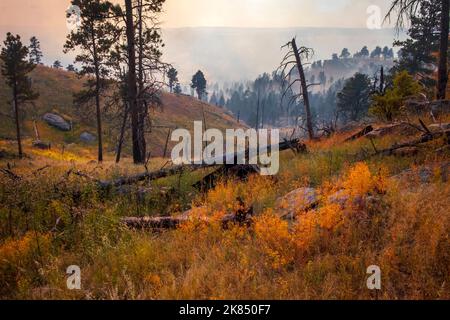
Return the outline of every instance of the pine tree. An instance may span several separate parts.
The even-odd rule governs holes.
[[[178,72],[175,68],[171,67],[168,71],[167,76],[168,76],[169,86],[170,92],[173,92],[173,90],[175,87],[178,81]]]
[[[76,70],[73,64],[69,64],[67,67],[67,71],[72,72],[76,72]]]
[[[202,71],[199,70],[193,77],[192,79],[191,88],[195,89],[199,100],[202,100],[206,93],[207,80],[206,80],[204,75]]]
[[[62,67],[62,65],[60,61],[58,60],[57,60],[53,63],[52,67],[55,69],[61,69]]]
[[[20,108],[22,104],[35,100],[40,96],[32,90],[31,80],[27,75],[35,68],[35,64],[30,62],[27,59],[29,52],[28,48],[22,44],[20,36],[14,36],[10,33],[7,33],[7,36],[0,54],[0,60],[2,60],[1,68],[1,72],[5,79],[6,83],[12,90],[12,98],[14,107],[16,130],[19,157],[23,158],[23,152],[21,139],[20,118]]]
[[[436,81],[432,77],[434,67],[437,63],[436,59],[432,54],[439,50],[439,22],[441,18],[440,3],[433,1],[424,1],[419,10],[415,15],[411,17],[411,26],[408,32],[409,38],[404,41],[396,41],[393,45],[401,47],[398,62],[391,72],[394,73],[401,71],[406,71],[412,75],[421,74],[421,82],[428,87],[432,87],[436,85]]]
[[[370,80],[367,75],[357,73],[351,78],[347,80],[345,84],[343,89],[337,95],[337,107],[339,111],[345,115],[349,119],[353,121],[358,121],[363,116],[367,113],[370,103],[369,99],[371,90],[370,85]]]
[[[417,15],[417,11],[424,5],[430,4],[434,3],[438,7],[441,14],[438,25],[439,25],[439,54],[438,71],[437,94],[437,99],[445,99],[446,95],[448,80],[448,50],[449,42],[450,20],[450,0],[393,0],[389,11],[385,17],[389,19],[392,14],[396,13],[397,17],[397,27],[403,27],[405,17],[411,19]]]
[[[78,49],[81,51],[75,58],[75,62],[82,65],[79,75],[86,75],[91,76],[85,83],[86,89],[76,95],[75,100],[76,104],[85,104],[93,100],[95,101],[96,111],[98,143],[98,162],[103,161],[103,146],[102,131],[101,108],[100,102],[102,93],[107,87],[105,79],[109,74],[108,60],[110,49],[117,39],[115,26],[106,18],[110,15],[112,5],[109,1],[95,0],[72,0],[72,5],[78,6],[81,10],[81,25],[67,36],[67,40],[64,49],[65,53]]]
[[[344,59],[348,59],[351,55],[348,49],[346,48],[344,48],[341,53],[340,58]]]
[[[167,73],[168,65],[161,62],[162,53],[161,49],[164,45],[162,40],[158,17],[161,12],[165,0],[125,0],[125,6],[117,5],[113,7],[113,14],[116,18],[115,24],[120,35],[119,50],[120,60],[124,63],[127,70],[126,86],[127,94],[126,98],[131,120],[131,128],[133,159],[134,163],[141,164],[146,162],[148,155],[146,151],[146,129],[150,116],[149,112],[150,108],[161,104],[159,93],[166,84],[161,81],[159,75]]]
[[[41,64],[42,59],[43,55],[40,47],[40,43],[38,39],[34,36],[30,39],[30,44],[29,48],[30,52],[29,53],[29,61],[32,63],[37,64]]]
[[[180,83],[177,82],[174,89],[174,93],[177,94],[182,94],[182,89]]]

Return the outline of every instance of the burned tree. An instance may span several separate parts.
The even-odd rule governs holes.
[[[288,48],[289,50],[281,62],[280,69],[282,69],[283,81],[289,80],[289,84],[283,94],[282,101],[289,92],[293,92],[292,89],[295,83],[300,83],[300,92],[297,94],[293,94],[290,102],[293,102],[300,98],[304,104],[306,119],[306,128],[310,140],[314,140],[314,133],[312,116],[308,92],[309,87],[316,84],[311,83],[307,83],[304,71],[304,65],[301,59],[309,59],[313,53],[312,49],[304,47],[298,48],[295,38],[293,39],[281,48]],[[294,70],[297,70],[298,74],[298,78],[292,79]],[[286,74],[285,71],[290,68]]]
[[[129,113],[131,121],[133,159],[135,163],[145,163],[147,156],[146,139],[145,135],[150,122],[149,115],[150,108],[160,105],[159,93],[165,84],[159,76],[167,71],[168,66],[161,61],[163,43],[161,37],[158,18],[165,0],[125,0],[125,7],[118,5],[114,8],[118,29],[122,32],[120,45],[118,47],[121,62],[126,70],[126,83],[121,87],[126,89],[126,105],[124,115],[124,125]]]

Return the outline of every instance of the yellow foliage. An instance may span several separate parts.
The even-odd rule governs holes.
[[[55,160],[63,161],[84,162],[88,161],[93,159],[91,159],[85,158],[75,154],[68,151],[63,152],[59,150],[55,150],[53,149],[47,150],[33,149],[32,151],[35,155]]]
[[[334,229],[335,228],[339,225],[343,218],[343,213],[340,205],[331,203],[333,204],[327,204],[321,208],[320,209],[318,213],[319,219],[319,225],[323,228],[330,230]]]
[[[288,223],[275,216],[270,211],[255,220],[254,228],[257,241],[261,247],[262,252],[267,256],[273,269],[280,269],[293,262],[295,257],[294,244],[294,238],[289,230]]]
[[[379,174],[375,175],[372,174],[367,164],[362,162],[358,163],[350,169],[342,184],[343,187],[350,196],[354,197],[358,196],[362,196],[372,192],[383,193],[386,189],[386,185],[385,170],[380,170]]]

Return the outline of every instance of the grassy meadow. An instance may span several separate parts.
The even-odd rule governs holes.
[[[309,154],[294,154],[291,150],[281,153],[281,172],[275,177],[250,176],[245,182],[226,177],[213,189],[203,194],[191,186],[209,171],[202,170],[152,182],[144,182],[126,189],[104,191],[98,188],[93,179],[109,179],[145,171],[144,166],[134,166],[127,157],[118,165],[114,164],[112,157],[100,165],[92,161],[95,150],[77,150],[73,152],[25,150],[27,157],[21,161],[14,157],[15,144],[4,140],[0,146],[2,151],[1,168],[8,168],[12,174],[1,172],[0,186],[0,298],[5,299],[450,299],[450,214],[449,210],[450,188],[448,177],[449,151],[435,152],[444,142],[439,140],[421,146],[415,156],[371,156],[373,149],[371,142],[364,138],[351,142],[342,143],[352,133],[340,133],[308,144]],[[194,207],[191,220],[175,230],[155,232],[128,230],[120,221],[121,217],[175,215]],[[303,187],[316,188],[319,205],[296,213],[297,221],[286,221],[278,218],[276,200],[291,191]],[[251,226],[236,225],[224,230],[218,221],[224,214],[236,212],[243,205],[254,210]],[[382,271],[382,291],[369,291],[366,285],[366,268],[371,265],[379,265]],[[66,268],[71,265],[81,266],[82,290],[68,290],[66,284]],[[373,141],[379,150],[412,138],[403,132],[396,132]],[[164,158],[151,159],[147,170],[155,170],[167,164]],[[338,191],[345,195],[339,203],[331,199]],[[207,224],[201,221],[203,216],[211,217],[215,222]],[[77,171],[84,172],[84,177],[70,173]],[[424,182],[423,171],[426,167],[428,174]]]

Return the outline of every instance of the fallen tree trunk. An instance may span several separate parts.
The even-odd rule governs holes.
[[[176,175],[185,171],[193,170],[197,170],[205,168],[218,166],[215,164],[208,164],[204,163],[202,164],[198,164],[180,165],[169,168],[156,171],[152,172],[147,172],[127,177],[122,177],[112,181],[98,181],[99,185],[104,189],[107,189],[113,187],[119,187],[124,185],[128,185],[137,183],[141,181],[151,181],[156,180],[170,176]],[[285,150],[292,149],[293,147],[301,145],[300,139],[295,139],[291,141],[284,141],[279,144],[279,151],[283,151]],[[217,158],[222,158],[222,162],[226,164],[227,155],[223,155]],[[233,158],[237,159],[239,154],[235,153]],[[239,165],[228,165],[233,167]],[[255,166],[253,165],[247,165],[250,166]],[[248,150],[245,152],[248,153]]]
[[[175,229],[181,225],[191,220],[190,216],[184,215],[179,216],[157,217],[127,217],[120,220],[126,226],[131,229],[140,230],[171,230]],[[227,229],[232,224],[249,225],[251,221],[248,215],[229,214],[224,216],[219,220],[208,217],[200,217],[196,219],[199,221],[208,224],[215,222],[219,222],[223,229]]]
[[[348,138],[343,142],[346,142],[353,141],[362,137],[373,131],[375,129],[370,125],[364,128],[364,129],[360,131]]]
[[[182,224],[187,222],[196,220],[207,224],[217,222],[221,223],[223,229],[227,229],[232,224],[236,224],[249,226],[251,223],[251,218],[253,215],[253,207],[247,207],[241,198],[237,198],[240,208],[235,213],[223,215],[220,219],[208,217],[208,216],[193,217],[192,212],[196,209],[192,209],[176,216],[142,217],[126,217],[121,219],[121,222],[130,229],[145,230],[175,229]]]
[[[394,151],[398,150],[399,149],[411,147],[415,147],[420,144],[426,143],[440,138],[445,137],[449,142],[450,140],[450,130],[449,130],[441,132],[427,133],[423,135],[418,139],[410,141],[405,143],[399,144],[395,144],[389,148],[376,152],[374,155],[392,155]]]

